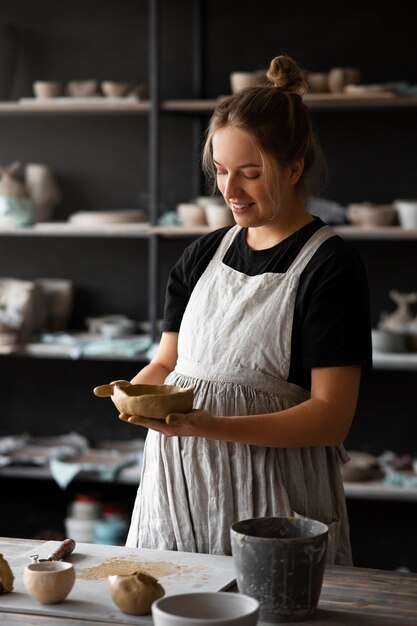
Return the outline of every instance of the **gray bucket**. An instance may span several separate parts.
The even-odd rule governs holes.
[[[328,536],[328,527],[321,522],[303,517],[266,517],[245,520],[234,523],[231,528],[231,541],[237,584],[239,591],[256,599],[260,604],[260,620],[274,623],[304,620],[313,616],[317,607],[321,591],[326,559]]]

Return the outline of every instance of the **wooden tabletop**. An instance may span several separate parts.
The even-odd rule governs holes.
[[[417,574],[400,572],[349,567],[329,566],[326,571],[318,610],[314,619],[296,623],[300,625],[313,626],[403,626],[410,625],[417,626]],[[15,626],[108,626],[108,622],[52,617],[3,612],[0,605],[0,623]],[[0,538],[0,552],[9,561],[25,552],[36,549],[43,541],[6,538]],[[113,626],[124,626],[118,623],[113,622]]]

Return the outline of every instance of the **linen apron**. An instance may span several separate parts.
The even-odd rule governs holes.
[[[328,563],[351,565],[351,559],[345,499],[339,463],[348,459],[343,447],[275,448],[190,437],[167,437],[150,429],[146,439],[142,474],[126,546],[230,555],[230,527],[233,522],[254,517],[302,515],[319,520],[329,525]],[[287,382],[291,357],[291,340],[294,309],[300,274],[321,244],[335,233],[326,225],[314,233],[285,273],[270,273],[248,276],[224,264],[223,257],[241,228],[236,226],[227,232],[214,256],[194,288],[184,314],[178,337],[178,357],[175,369],[166,379],[165,383],[185,387],[193,387],[195,395],[194,406],[218,415],[251,415],[280,411],[307,400],[311,394],[297,385]]]

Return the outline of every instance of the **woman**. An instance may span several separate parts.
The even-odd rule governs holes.
[[[339,463],[348,460],[342,446],[355,411],[362,368],[370,367],[371,357],[367,286],[363,268],[354,251],[327,226],[307,212],[304,202],[318,157],[308,111],[301,98],[306,86],[298,66],[289,57],[279,56],[270,63],[267,86],[247,89],[222,101],[214,112],[208,131],[203,157],[204,169],[215,176],[218,188],[233,213],[237,225],[214,231],[188,246],[169,277],[162,338],[154,360],[134,377],[131,383],[171,384],[195,389],[195,410],[186,415],[171,415],[163,422],[124,415],[120,419],[149,427],[142,476],[127,542],[131,546],[222,554],[230,554],[230,525],[236,520],[264,516],[305,515],[330,525],[328,562],[349,565],[351,561],[346,510]]]

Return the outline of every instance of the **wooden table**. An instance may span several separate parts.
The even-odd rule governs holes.
[[[319,607],[314,619],[296,623],[307,626],[417,626],[417,574],[370,569],[329,566],[326,570]],[[27,626],[109,626],[109,622],[52,617],[4,612],[0,611],[0,624]],[[0,538],[0,552],[9,561],[25,552],[36,549],[43,541],[4,538]],[[112,626],[124,626],[114,622]]]

